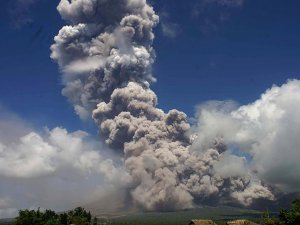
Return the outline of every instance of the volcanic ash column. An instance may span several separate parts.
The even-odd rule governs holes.
[[[111,148],[124,154],[124,166],[131,178],[129,190],[133,202],[138,206],[146,210],[166,210],[183,209],[193,207],[193,199],[206,200],[210,198],[227,199],[235,199],[243,204],[251,204],[253,199],[263,197],[272,198],[270,191],[258,182],[254,182],[250,172],[246,172],[243,176],[225,177],[217,174],[214,165],[222,159],[224,154],[224,148],[213,147],[205,151],[197,152],[191,152],[189,148],[191,141],[187,133],[190,128],[185,114],[176,110],[165,113],[156,107],[157,97],[150,87],[151,82],[155,81],[151,69],[155,56],[152,44],[154,36],[152,29],[157,25],[159,18],[145,0],[61,0],[58,6],[58,10],[61,15],[70,25],[63,27],[55,38],[55,43],[51,47],[52,52],[51,57],[57,61],[62,71],[65,87],[62,92],[74,106],[76,113],[83,119],[92,117],[98,125],[101,136]]]

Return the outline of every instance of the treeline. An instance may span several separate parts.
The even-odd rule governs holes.
[[[13,224],[14,225],[72,225],[70,224],[77,225],[97,225],[97,218],[92,218],[91,213],[80,207],[68,212],[58,214],[54,211],[50,210],[41,211],[40,209],[36,210],[20,210],[18,216]]]
[[[295,200],[291,203],[291,208],[287,210],[288,209],[284,209],[280,210],[279,216],[277,217],[270,218],[269,213],[267,212],[264,213],[262,217],[261,222],[260,224],[265,225],[300,225],[300,198]]]
[[[92,217],[91,213],[80,207],[79,207],[71,211],[63,213],[57,213],[53,211],[49,210],[43,211],[39,210],[20,210],[18,215],[12,225],[98,225],[97,217]],[[261,225],[300,225],[300,198],[293,201],[290,209],[281,209],[279,215],[275,217],[270,217],[268,212],[263,213],[261,219],[254,220]],[[125,221],[112,221],[111,225],[136,225],[146,224],[145,222],[137,221],[126,221],[126,218]],[[162,224],[167,224],[167,221],[157,221],[155,225]],[[215,221],[219,224],[226,224],[226,220]],[[0,224],[6,224],[4,223],[0,222]]]

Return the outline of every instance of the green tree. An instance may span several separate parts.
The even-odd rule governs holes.
[[[74,216],[72,219],[72,224],[79,225],[89,225],[89,223],[86,218],[78,216]]]
[[[87,219],[90,224],[92,221],[92,216],[90,212],[90,210],[87,214]]]
[[[62,215],[61,213],[59,217],[60,219],[60,223],[63,225],[69,225],[70,224],[69,220],[70,221],[67,213],[62,213]]]
[[[58,219],[58,215],[53,211],[49,210],[46,210],[43,215],[42,217],[44,222],[45,221],[46,221],[54,219]]]
[[[78,207],[73,210],[74,211],[69,212],[69,215],[71,218],[72,223],[76,225],[89,225],[91,222],[91,217],[92,219],[91,213],[86,211],[85,209],[81,207]]]
[[[44,212],[39,209],[35,211],[36,210],[20,210],[15,222],[14,225],[68,225],[72,224],[79,225],[91,225],[92,221],[92,218],[91,213],[80,207],[78,207],[73,210],[68,212],[69,213],[63,213],[59,215],[54,212],[55,211],[48,210],[44,211]]]
[[[276,224],[275,219],[271,218],[270,217],[268,209],[267,211],[263,212],[260,223],[262,225],[274,225]]]
[[[48,221],[44,224],[47,225],[62,225],[58,219],[52,219],[54,218],[47,220]]]
[[[295,200],[294,200],[291,205],[292,206],[290,210],[281,209],[280,214],[279,213],[280,224],[285,225],[299,225],[300,223],[300,198]]]
[[[98,219],[95,217],[94,217],[92,225],[97,225],[98,223]]]
[[[26,209],[27,210],[20,210],[19,212],[19,216],[16,218],[15,225],[39,225],[41,221],[40,222],[39,213],[40,215],[39,210],[36,212],[32,210],[31,211]]]

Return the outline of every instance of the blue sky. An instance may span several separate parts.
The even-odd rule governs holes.
[[[165,110],[176,108],[185,112],[190,116],[194,115],[194,105],[210,100],[222,100],[231,99],[243,104],[251,102],[258,98],[265,90],[275,84],[280,85],[290,78],[300,78],[300,46],[299,41],[300,29],[300,2],[296,0],[280,1],[245,0],[238,5],[234,5],[234,1],[227,1],[231,4],[204,3],[200,0],[194,0],[183,2],[178,0],[166,1],[152,0],[156,12],[161,15],[161,23],[170,29],[172,33],[164,31],[162,24],[156,28],[156,38],[154,44],[157,56],[153,71],[158,80],[152,87],[159,97],[159,107]],[[49,58],[50,52],[49,48],[53,41],[53,38],[60,28],[64,24],[56,10],[58,1],[40,0],[26,8],[20,5],[16,14],[16,1],[1,2],[0,13],[1,38],[0,47],[2,54],[0,61],[0,103],[37,127],[47,126],[51,127],[62,126],[72,130],[82,129],[96,133],[93,123],[82,122],[73,111],[72,107],[61,94],[61,77],[57,65]]]

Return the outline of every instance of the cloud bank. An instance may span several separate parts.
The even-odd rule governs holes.
[[[24,208],[51,208],[59,211],[68,210],[73,207],[79,206],[101,197],[106,190],[114,190],[117,192],[123,183],[122,177],[126,178],[126,175],[121,168],[116,166],[116,163],[104,156],[99,149],[104,149],[104,147],[89,139],[84,131],[78,131],[70,133],[64,129],[59,127],[39,133],[35,131],[19,118],[16,116],[2,116],[6,113],[1,110],[0,128],[1,132],[9,126],[9,132],[4,136],[0,136],[0,177],[1,181],[0,198],[0,218],[11,217],[15,216],[18,210]]]
[[[261,98],[252,103],[233,110],[226,110],[225,108],[232,108],[229,103],[209,104],[201,106],[199,110],[198,137],[193,144],[194,148],[204,149],[214,137],[222,138],[223,143],[229,146],[234,146],[250,154],[252,158],[251,167],[261,179],[285,191],[298,191],[300,188],[300,180],[297,175],[300,171],[298,160],[300,156],[299,146],[300,146],[298,135],[300,131],[300,122],[299,118],[300,112],[300,80],[290,80],[280,87],[274,86],[261,95]]]

